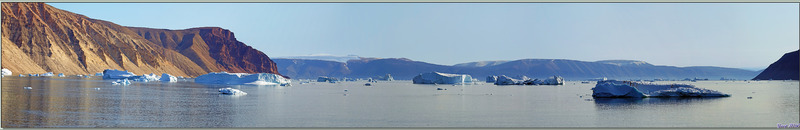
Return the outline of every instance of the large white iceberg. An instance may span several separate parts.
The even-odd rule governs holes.
[[[4,76],[8,75],[12,75],[12,72],[10,70],[3,68],[2,71],[2,75]]]
[[[135,78],[136,76],[135,74],[131,72],[118,70],[114,69],[115,70],[109,69],[105,69],[107,70],[104,70],[102,75],[103,77],[103,79],[120,79]]]
[[[213,72],[208,74],[202,75],[195,78],[195,83],[219,84],[242,84],[265,85],[280,85],[292,83],[290,81],[282,76],[274,74],[268,73],[257,73],[255,74],[239,73],[215,72]]]
[[[240,90],[231,88],[222,88],[218,90],[220,91],[219,92],[223,94],[234,95],[244,95],[248,94]]]
[[[554,77],[549,77],[549,78],[544,80],[541,84],[542,85],[563,85],[564,83],[564,79],[562,77],[558,76],[552,76]]]
[[[163,82],[177,82],[177,77],[170,75],[166,73],[163,73],[160,79]]]
[[[431,73],[426,73],[420,74],[417,76],[413,78],[413,83],[416,84],[457,84],[472,83],[472,78],[470,75],[462,74],[451,74],[436,72],[429,72]]]
[[[146,82],[153,81],[157,81],[161,78],[157,75],[152,73],[150,74],[145,74],[141,76],[138,76],[130,77],[134,79],[134,81]]]
[[[664,85],[660,84],[648,84],[639,82],[623,81],[609,80],[604,81],[598,81],[596,86],[592,88],[593,92],[593,97],[599,97],[603,98],[610,97],[635,97],[639,98],[644,97],[726,97],[731,96],[717,91],[701,88],[697,88],[693,85],[679,84],[668,84]]]

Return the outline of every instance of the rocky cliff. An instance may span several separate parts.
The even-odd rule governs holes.
[[[20,74],[52,72],[70,74],[89,74],[101,71],[105,69],[119,69],[128,70],[137,74],[154,73],[169,73],[174,75],[195,77],[210,72],[221,71],[251,73],[278,73],[275,63],[265,54],[236,40],[232,32],[221,28],[210,27],[181,30],[171,30],[125,27],[106,21],[92,19],[85,16],[58,9],[43,3],[4,3],[2,5],[2,66]]]
[[[800,53],[797,51],[784,54],[780,59],[772,64],[752,80],[800,80]]]

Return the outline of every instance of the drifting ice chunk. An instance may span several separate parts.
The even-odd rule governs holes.
[[[499,76],[489,76],[486,78],[486,82],[489,83],[493,83],[497,81],[498,77]]]
[[[12,72],[10,70],[3,68],[2,71],[2,75],[4,76],[8,75],[12,75]]]
[[[147,82],[151,81],[155,81],[159,80],[159,77],[156,75],[152,73],[150,74],[145,74],[141,76],[134,76],[134,81]]]
[[[25,77],[25,75],[21,74],[19,74],[19,77]]]
[[[330,77],[320,76],[319,78],[318,76],[317,82],[329,82],[333,83],[339,80],[336,78]]]
[[[495,84],[496,85],[521,85],[523,84],[523,80],[514,79],[510,77],[503,75],[499,76],[498,76],[496,81]]]
[[[54,76],[54,73],[52,72],[48,72],[46,73],[39,75],[41,76]]]
[[[101,76],[105,75],[101,72],[99,72],[94,75],[96,76]],[[105,71],[104,70],[104,72],[105,72]]]
[[[127,79],[120,79],[122,80],[117,80],[111,83],[114,85],[129,85],[132,83]]]
[[[163,73],[160,79],[163,82],[177,82],[177,77],[170,75],[166,73]]]
[[[220,91],[218,92],[221,92],[221,94],[236,95],[244,95],[248,94],[242,91],[237,89],[227,88],[222,88],[218,90]]]
[[[217,72],[213,72],[208,74],[202,75],[195,78],[195,83],[222,84],[242,84],[265,85],[270,85],[287,84],[291,83],[289,80],[279,75],[268,73],[257,73],[255,74],[237,73]]]
[[[102,74],[104,80],[105,79],[120,79],[135,78],[136,75],[135,74],[131,72],[118,70],[114,69],[115,70],[107,69],[105,70],[104,70]]]
[[[469,75],[463,74],[451,74],[435,72],[429,72],[431,73],[426,73],[420,74],[417,76],[413,78],[413,83],[416,84],[456,84],[471,83],[473,78]]]
[[[598,81],[596,87],[592,88],[593,92],[593,97],[726,97],[731,96],[717,91],[701,88],[697,88],[693,85],[679,84],[669,84],[665,85],[653,84],[646,84],[638,82],[624,81],[608,80],[606,81]]]
[[[59,72],[58,77],[64,77],[66,76],[62,73],[60,73]]]
[[[562,77],[558,76],[554,76],[544,80],[541,84],[544,85],[563,85],[564,83],[564,79]]]

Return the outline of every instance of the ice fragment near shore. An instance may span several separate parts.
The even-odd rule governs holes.
[[[240,90],[231,88],[222,88],[220,90],[219,88],[219,92],[222,94],[233,95],[244,95],[248,94]]]
[[[165,82],[177,82],[177,77],[167,74],[168,73],[163,73],[160,79],[160,81]]]
[[[12,72],[10,70],[3,68],[2,71],[2,75],[4,76],[8,75],[12,75]]]

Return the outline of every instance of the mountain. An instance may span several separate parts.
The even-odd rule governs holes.
[[[315,54],[317,55],[299,56],[292,56],[278,57],[276,58],[287,59],[297,59],[316,60],[333,61],[338,62],[346,62],[350,60],[356,60],[360,59],[360,57],[356,55],[338,56],[331,55],[327,54]]]
[[[300,73],[309,75],[298,75],[298,77],[316,78],[316,76],[325,76],[359,78],[364,78],[387,74],[392,74],[395,79],[408,80],[421,73],[436,71],[447,73],[469,74],[476,78],[481,80],[487,76],[492,75],[525,76],[533,78],[544,78],[555,75],[561,76],[571,80],[582,80],[594,78],[605,77],[616,79],[653,79],[658,78],[667,79],[702,78],[717,79],[722,77],[740,79],[748,79],[758,73],[751,71],[733,68],[713,67],[702,66],[690,67],[657,66],[641,61],[620,60],[591,62],[583,61],[560,59],[525,59],[510,61],[495,65],[487,65],[482,67],[472,66],[449,66],[433,64],[402,58],[362,58],[358,60],[351,60],[346,63],[328,61],[321,65],[307,64],[309,60],[293,59],[280,59],[295,61],[289,63],[292,69],[282,69],[284,62],[279,62],[280,72],[285,74],[292,73]],[[323,74],[332,72],[340,72],[335,75],[313,75],[313,73]],[[336,68],[325,67],[335,63]],[[313,70],[305,70],[301,68],[313,68]]]
[[[499,60],[501,61],[482,61],[474,62],[462,63],[453,65],[453,66],[462,67],[482,67],[498,65],[504,63],[509,62],[507,61]]]
[[[784,54],[779,60],[773,63],[766,69],[754,78],[752,79],[754,80],[800,80],[800,69],[798,69],[800,66],[800,55],[797,51]]]
[[[167,73],[179,76],[186,76],[195,77],[209,72],[220,71],[252,73],[272,73],[279,74],[277,67],[265,54],[236,40],[232,32],[221,28],[212,27],[196,28],[181,30],[172,30],[126,27],[106,21],[94,19],[78,14],[58,9],[43,3],[13,3],[3,2],[2,7],[2,62],[2,66],[20,74],[49,72],[71,74],[89,74],[101,72],[105,69],[115,69],[128,70],[137,74],[154,73]]]

